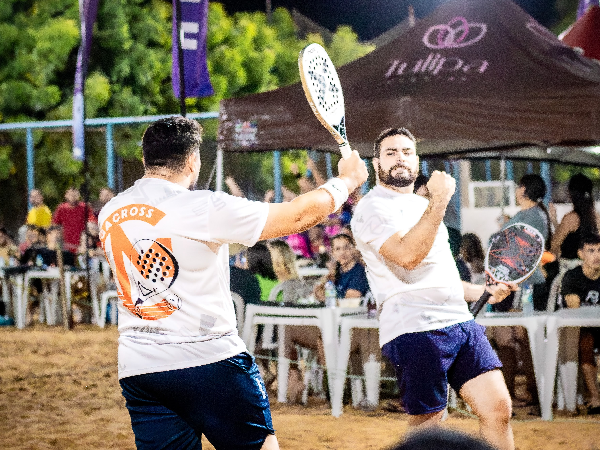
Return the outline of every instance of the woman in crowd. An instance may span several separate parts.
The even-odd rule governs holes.
[[[539,404],[531,354],[529,348],[527,335],[522,327],[492,327],[489,336],[495,341],[498,355],[503,365],[502,370],[508,389],[514,404],[533,405]],[[525,223],[538,230],[543,235],[548,249],[551,238],[551,222],[549,214],[543,202],[546,192],[546,186],[542,178],[535,174],[527,174],[520,179],[516,192],[516,201],[521,210],[503,226],[505,228],[515,223]],[[533,289],[533,300],[534,310],[545,311],[548,299],[548,291],[542,271],[539,267],[528,280]],[[522,370],[525,374],[527,380],[526,387],[529,399],[519,400],[515,398],[515,379],[520,361],[522,365]],[[505,300],[493,306],[495,311],[508,311],[513,307],[514,295],[509,295]]]
[[[579,241],[582,235],[598,233],[598,216],[595,210],[593,195],[592,196],[593,183],[589,178],[582,174],[576,174],[569,180],[568,187],[569,196],[573,205],[573,210],[567,213],[559,224],[557,224],[551,247],[552,253],[563,260],[574,260],[578,259],[577,253],[579,246]]]
[[[273,268],[273,262],[271,257],[271,253],[267,245],[263,242],[259,242],[252,247],[248,248],[246,256],[248,270],[254,274],[258,281],[260,289],[260,301],[268,301],[271,290],[278,284],[278,280]]]
[[[460,255],[463,261],[466,263],[471,275],[471,282],[474,284],[485,284],[485,275],[484,264],[485,256],[482,244],[480,239],[475,233],[465,233],[462,237],[460,249]]]
[[[320,301],[325,301],[324,287],[326,282],[334,282],[338,299],[348,299],[365,297],[369,291],[369,286],[364,267],[352,237],[347,234],[338,234],[332,238],[331,243],[332,262],[329,274],[315,287],[315,295]],[[352,334],[351,349],[351,370],[353,374],[367,374],[366,397],[363,397],[362,380],[356,378],[352,382],[352,403],[354,407],[365,409],[373,409],[377,406],[379,388],[378,384],[370,384],[370,380],[379,380],[380,368],[380,353],[378,331],[374,329],[355,329]]]

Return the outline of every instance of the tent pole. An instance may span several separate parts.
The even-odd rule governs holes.
[[[501,196],[500,200],[501,204],[501,217],[504,217],[505,211],[505,195],[506,167],[506,162],[504,156],[501,157],[500,166],[501,191]]]
[[[333,177],[332,164],[331,158],[331,154],[327,152],[325,156],[326,164],[327,179],[329,179]]]
[[[282,191],[282,184],[281,161],[281,156],[280,151],[274,151],[273,154],[274,185],[275,195],[275,202],[280,204],[283,200]]]
[[[28,195],[29,199],[29,193],[33,190],[35,186],[34,181],[34,145],[33,132],[31,128],[26,128],[26,149],[27,171],[27,177]],[[31,207],[31,204],[28,205]]]
[[[547,206],[552,199],[552,186],[551,182],[550,163],[546,161],[542,161],[540,164],[540,174],[543,179],[545,183],[547,188],[546,190],[546,194],[544,198],[544,202]]]
[[[217,169],[216,170],[215,191],[220,192],[223,190],[223,149],[217,149],[216,161],[216,165]]]
[[[107,184],[109,188],[113,190],[115,189],[114,170],[114,156],[113,133],[113,124],[107,124],[105,134],[106,143],[107,173]]]

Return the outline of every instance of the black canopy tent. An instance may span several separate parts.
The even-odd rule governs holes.
[[[365,157],[371,157],[373,140],[384,127],[406,126],[419,138],[418,151],[423,157],[535,159],[600,167],[596,145],[600,145],[600,65],[578,54],[509,0],[482,2],[478,0],[456,0],[444,4],[393,41],[363,57],[338,69],[346,104],[346,120],[350,144]],[[297,83],[274,91],[226,100],[221,103],[218,143],[220,149],[227,152],[262,151],[305,148],[336,152],[336,143],[313,115],[304,97],[301,85]]]

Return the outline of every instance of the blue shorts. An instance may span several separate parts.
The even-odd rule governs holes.
[[[184,369],[152,373],[123,378],[120,382],[130,416],[137,449],[201,449],[201,434],[217,449],[260,449],[268,435],[274,434],[268,398],[265,386],[252,356],[244,352],[228,359],[211,364]]]
[[[382,346],[382,352],[394,366],[403,405],[407,413],[413,415],[429,414],[443,410],[447,403],[447,387],[448,383],[457,392],[468,381],[486,372],[502,367],[501,363],[485,335],[485,328],[472,320],[436,330],[403,334]]]

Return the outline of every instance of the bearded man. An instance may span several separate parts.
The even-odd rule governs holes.
[[[404,408],[411,417],[409,423],[413,426],[435,425],[441,421],[447,402],[448,383],[469,404],[480,420],[480,431],[483,437],[496,447],[505,450],[515,449],[511,425],[511,400],[500,369],[501,363],[486,338],[483,327],[475,323],[466,302],[477,301],[486,288],[493,296],[489,303],[496,303],[506,297],[516,286],[479,286],[461,281],[449,246],[447,229],[442,222],[448,204],[455,190],[455,180],[445,172],[434,171],[427,185],[429,200],[413,193],[419,165],[414,136],[404,128],[392,128],[382,132],[375,142],[373,164],[378,176],[378,183],[357,205],[351,225],[357,246],[366,262],[369,285],[377,301],[380,325],[379,333],[382,352],[394,366]]]

